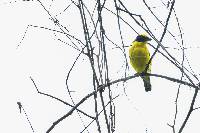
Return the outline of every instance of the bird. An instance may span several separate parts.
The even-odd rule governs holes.
[[[129,48],[129,53],[130,63],[131,65],[135,70],[138,73],[151,73],[151,61],[150,63],[147,70],[146,71],[145,70],[150,59],[150,53],[146,45],[148,41],[151,41],[151,38],[147,37],[147,35],[145,34],[141,34],[136,37],[136,38],[132,43]],[[146,92],[151,91],[151,86],[150,77],[148,76],[141,76],[142,80],[143,79],[145,90]]]

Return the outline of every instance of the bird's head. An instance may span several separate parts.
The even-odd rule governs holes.
[[[145,34],[141,34],[137,36],[135,40],[135,41],[140,42],[145,42],[153,40],[152,39],[146,36],[148,35]]]

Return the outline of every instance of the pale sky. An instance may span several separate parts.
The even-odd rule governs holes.
[[[24,113],[20,113],[16,102],[21,102],[29,118],[36,133],[45,133],[52,123],[68,112],[72,108],[47,97],[38,94],[34,86],[29,77],[32,76],[40,91],[53,95],[67,102],[71,103],[69,96],[67,92],[65,82],[68,72],[79,53],[80,52],[56,39],[60,39],[65,42],[69,42],[65,35],[60,34],[44,29],[31,27],[27,28],[28,25],[40,26],[58,30],[42,7],[36,0],[25,2],[21,0],[13,1],[0,0],[0,14],[1,18],[0,25],[0,59],[1,63],[0,70],[0,89],[1,87],[0,100],[1,107],[0,114],[0,132],[13,133],[27,133],[32,132]],[[148,93],[144,92],[143,81],[139,78],[132,79],[124,83],[126,88],[124,93],[124,85],[120,83],[112,86],[113,93],[113,97],[120,95],[114,102],[116,109],[116,133],[172,133],[172,129],[166,124],[172,124],[175,111],[175,101],[178,84],[163,79],[151,77],[152,91]],[[190,64],[185,61],[185,67],[189,69],[191,68],[199,79],[200,68],[199,53],[200,39],[198,32],[199,28],[200,18],[198,17],[199,5],[198,1],[193,0],[187,1],[176,0],[175,5],[175,9],[183,32],[185,50],[185,55]],[[59,15],[71,2],[64,0],[59,1],[54,0],[50,8],[51,0],[47,1],[42,1],[51,14],[74,35],[85,43],[79,12],[75,6],[71,6],[69,10]],[[72,95],[75,102],[76,103],[89,93],[93,91],[92,78],[92,74],[89,62],[85,55],[81,55],[70,76],[69,83],[70,90],[75,91]],[[124,77],[124,58],[122,52],[112,44],[107,41],[109,72],[111,81]],[[124,2],[128,9],[134,13],[142,15],[157,38],[160,39],[163,28],[154,18],[140,0],[128,0]],[[159,54],[157,54],[154,59],[152,65],[152,73],[160,74],[180,79],[181,74],[177,68],[175,67]],[[178,130],[185,117],[189,107],[194,89],[181,85],[180,92],[176,130]],[[82,131],[84,127],[76,111],[72,115],[56,126],[51,133],[64,133],[69,132],[74,133],[78,133]],[[122,46],[117,25],[117,20],[114,15],[105,10],[103,13],[104,26],[106,33],[111,40],[118,45]],[[199,133],[199,124],[200,110],[195,110],[191,116],[183,132],[186,133]],[[170,48],[166,49],[176,58],[181,62],[182,54],[181,50],[177,50],[179,47],[168,33],[161,44]],[[161,0],[146,0],[148,3],[164,23],[168,14],[168,10],[163,6]],[[128,47],[137,35],[133,30],[121,21],[122,32],[125,45]],[[94,100],[91,98],[78,108],[94,116]],[[178,28],[174,15],[173,13],[169,23],[169,30],[175,35],[180,43]],[[145,32],[135,24],[127,15],[121,14],[137,31],[137,32]],[[87,129],[91,133],[96,133],[96,122]],[[86,126],[92,120],[82,115],[81,116]],[[106,5],[106,7],[113,10],[115,8],[111,0]],[[130,67],[126,75],[132,75],[136,72]],[[198,96],[194,107],[200,106],[199,97]],[[92,1],[90,6],[86,4],[91,12],[94,3]],[[151,45],[157,45],[155,41],[151,41]],[[128,58],[128,49],[126,46],[126,55]],[[107,131],[103,124],[103,133]],[[92,30],[92,23],[88,24]],[[152,54],[154,50],[149,47]],[[103,119],[103,115],[101,115],[99,120]],[[101,108],[101,104],[99,104],[99,111]],[[22,39],[25,33],[25,37],[22,41]],[[104,92],[105,96],[108,93]],[[162,0],[164,3],[168,2]]]

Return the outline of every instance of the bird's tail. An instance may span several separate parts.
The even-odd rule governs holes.
[[[146,92],[151,91],[151,87],[150,78],[149,76],[142,76],[142,77],[144,84],[145,90]]]

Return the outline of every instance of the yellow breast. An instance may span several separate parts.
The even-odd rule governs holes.
[[[146,63],[147,65],[150,59],[150,56],[149,51],[146,46],[146,43],[144,42],[140,42],[134,41],[132,44],[132,46],[130,46],[129,51],[130,62],[132,66],[136,71],[136,72],[140,73],[144,71],[146,67]],[[150,64],[148,71],[146,72],[150,72],[151,68],[151,66]]]

